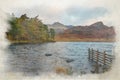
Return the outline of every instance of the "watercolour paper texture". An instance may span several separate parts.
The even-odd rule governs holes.
[[[119,27],[120,25],[119,21],[120,21],[119,15],[120,15],[119,5],[120,1],[118,0],[90,0],[92,1],[86,0],[0,0],[0,80],[119,80],[120,70],[120,65],[119,58],[120,60],[119,48],[120,42],[119,44],[120,31]]]

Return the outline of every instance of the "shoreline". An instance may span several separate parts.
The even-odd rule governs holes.
[[[79,39],[69,38],[70,39],[66,38],[58,39],[60,38],[54,40],[57,42],[116,42],[116,40],[114,39],[88,39],[90,38],[83,39],[77,38]]]
[[[96,40],[92,41],[91,40],[87,41],[83,40],[77,41],[79,40],[74,41],[76,40],[72,41],[68,40],[69,41],[63,40],[58,40],[60,41],[56,40],[58,41],[52,41],[40,42],[27,42],[19,41],[21,42],[15,41],[11,41],[10,40],[11,44],[41,44],[48,43],[61,42],[117,42],[115,41],[94,41]]]
[[[11,44],[39,44],[51,42],[57,42],[55,41],[43,41],[45,42],[39,41],[11,41],[9,40]]]

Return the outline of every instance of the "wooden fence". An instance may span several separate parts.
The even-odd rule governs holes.
[[[106,53],[106,51],[102,52],[97,51],[99,50],[94,50],[89,48],[88,51],[88,57],[89,61],[96,63],[95,64],[95,68],[94,72],[96,73],[100,73],[99,72],[101,66],[103,68],[103,72],[104,72],[110,68],[111,68],[112,63],[114,58],[114,56]]]

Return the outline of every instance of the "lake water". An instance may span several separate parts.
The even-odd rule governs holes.
[[[71,73],[73,74],[90,73],[90,72],[92,68],[88,60],[88,48],[92,48],[97,50],[97,49],[102,52],[105,51],[109,54],[113,54],[115,45],[114,43],[104,42],[53,42],[55,43],[51,43],[35,44],[15,44],[10,46],[11,54],[9,56],[8,61],[10,66],[10,70],[16,72],[20,72],[26,75],[37,75],[46,73],[57,72],[55,71],[59,68],[64,68],[70,70]]]

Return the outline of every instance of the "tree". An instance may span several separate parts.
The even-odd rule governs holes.
[[[38,16],[37,16],[33,18],[30,18],[26,16],[28,15],[24,14],[19,17],[12,16],[12,17],[13,18],[8,21],[11,27],[12,28],[8,31],[10,32],[5,33],[7,34],[7,38],[14,41],[18,41],[21,42],[19,41],[25,42],[23,41],[27,42],[25,41],[30,42],[44,42],[49,41],[49,39],[53,40],[55,35],[55,33],[54,29],[50,29],[50,32],[47,25],[43,24],[41,20],[38,19]]]
[[[52,40],[54,40],[55,34],[55,30],[51,28],[50,29],[50,36]]]
[[[49,35],[48,26],[46,25],[44,25],[45,33],[44,32],[47,42],[49,39]]]
[[[22,20],[29,19],[26,14],[22,14],[24,15],[20,15],[22,16],[20,17]]]
[[[12,39],[17,40],[18,38],[19,33],[20,35],[20,29],[18,24],[17,23],[17,18],[13,18],[7,22],[11,25],[11,28],[8,33],[8,35],[11,35]]]

